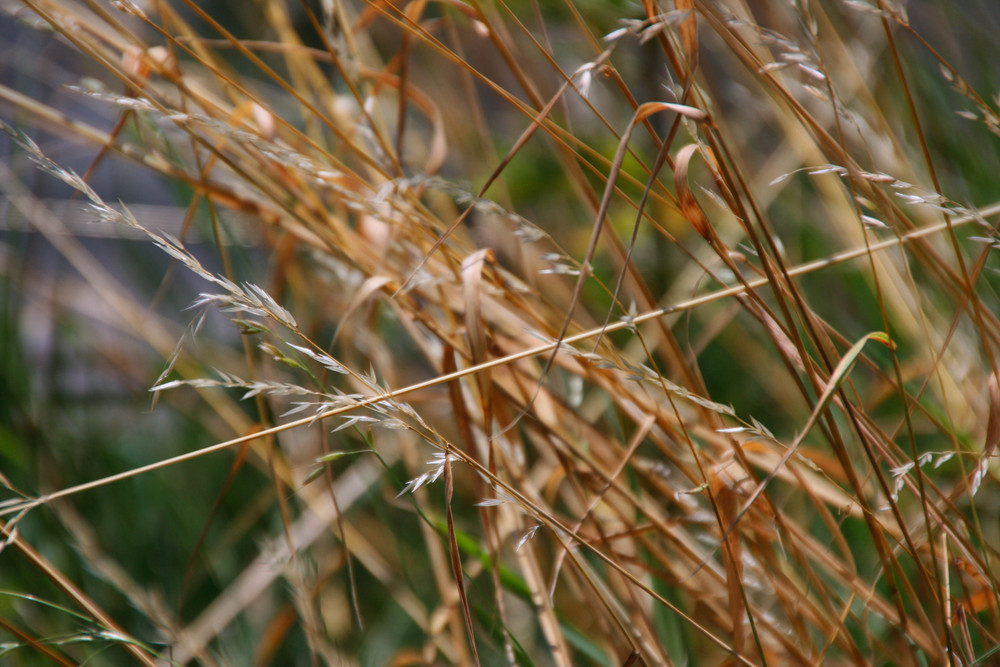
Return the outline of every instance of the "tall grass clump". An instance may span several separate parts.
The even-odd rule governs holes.
[[[589,0],[235,2],[24,0],[4,3],[0,109],[4,137],[0,399],[0,657],[5,664],[288,665],[972,665],[1000,661],[1000,391],[998,113],[995,36],[1000,14],[988,4],[884,0],[604,2]]]

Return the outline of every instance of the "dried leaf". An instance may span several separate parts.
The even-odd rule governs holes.
[[[693,0],[676,0],[675,5],[677,11],[681,12],[686,11],[687,15],[680,23],[680,29],[683,47],[687,63],[687,75],[692,78],[698,66],[698,45],[697,24]]]
[[[690,144],[681,149],[675,160],[674,182],[681,209],[682,214],[700,235],[707,240],[711,240],[715,235],[703,210],[692,192],[688,182],[688,171],[691,158],[695,152],[701,150],[697,144]]]

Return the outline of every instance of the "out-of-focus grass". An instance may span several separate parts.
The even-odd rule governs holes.
[[[1000,435],[996,358],[996,76],[989,66],[996,12],[986,7],[877,2],[475,3],[176,4],[25,1],[5,4],[8,45],[0,85],[8,157],[0,167],[3,192],[0,448],[1,499],[0,652],[14,664],[643,664],[989,664],[998,649],[996,450]]]

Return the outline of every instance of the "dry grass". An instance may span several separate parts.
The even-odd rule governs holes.
[[[23,45],[7,70],[59,88],[0,86],[11,157],[0,169],[10,219],[28,219],[32,231],[3,234],[3,468],[0,652],[16,664],[326,664],[401,665],[968,664],[992,662],[1000,644],[997,323],[996,79],[978,69],[993,11],[881,1],[791,3],[409,2],[256,3],[234,14],[219,3],[26,0],[5,7],[44,47],[36,57]],[[170,262],[129,240],[99,243],[42,201],[31,162],[66,186],[97,223],[152,242]],[[165,183],[176,203],[172,234],[127,207]],[[35,262],[40,233],[74,271],[51,271]]]

